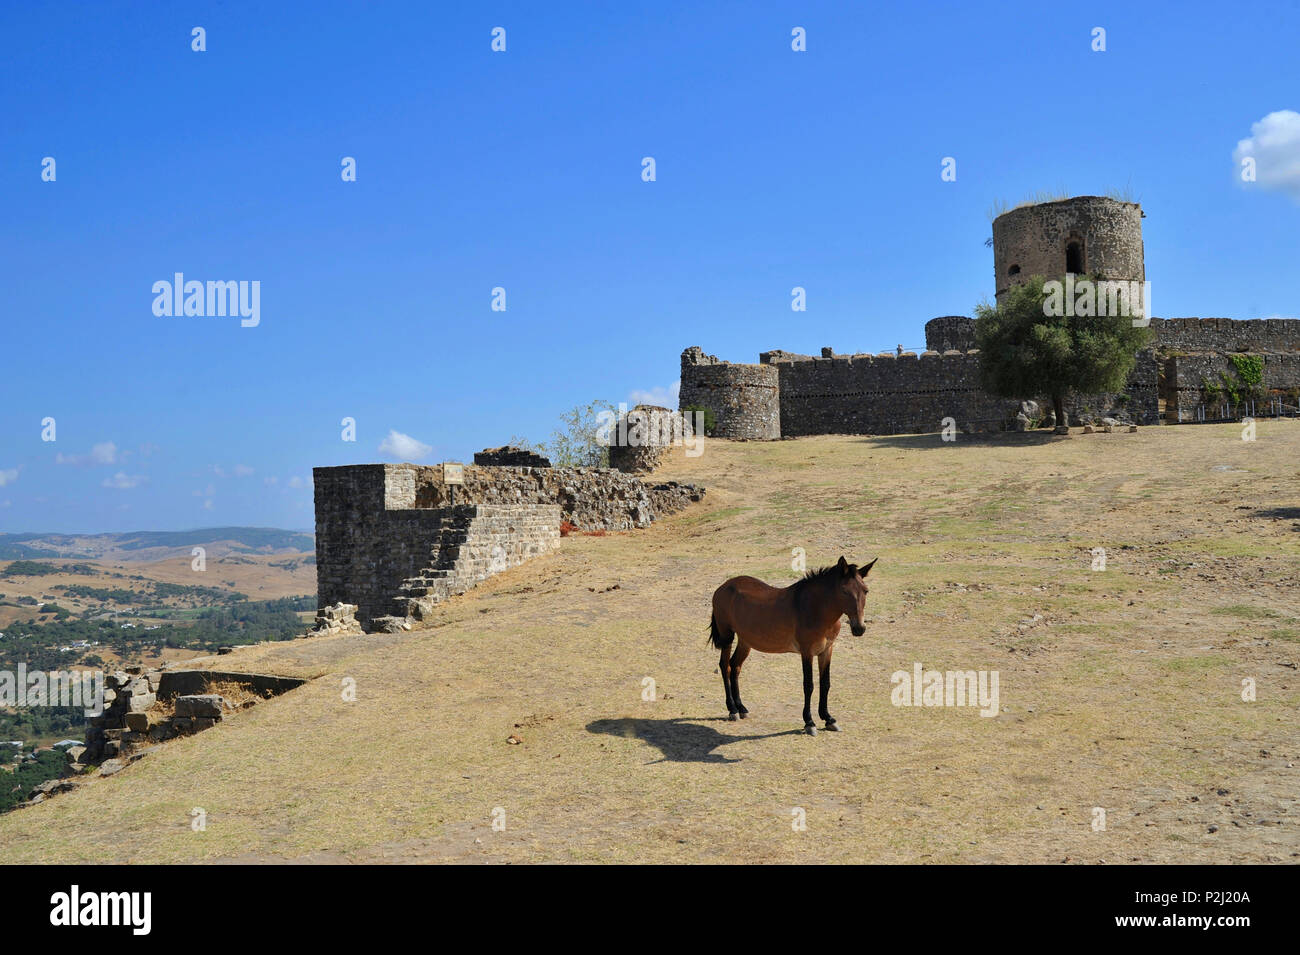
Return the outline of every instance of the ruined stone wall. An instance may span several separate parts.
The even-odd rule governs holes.
[[[1056,280],[1067,273],[1067,244],[1073,240],[1081,243],[1083,264],[1079,272],[1115,281],[1145,281],[1144,254],[1141,223],[1142,213],[1140,205],[1097,196],[1083,196],[1018,207],[999,216],[993,221],[993,239],[996,295],[999,299],[1012,284],[1019,284],[1036,275]]]
[[[1191,353],[1172,355],[1165,359],[1163,394],[1166,400],[1166,414],[1170,420],[1191,420],[1199,406],[1216,404],[1227,399],[1213,394],[1213,388],[1222,389],[1222,379],[1226,376],[1229,381],[1238,381],[1235,365],[1224,353]],[[1263,361],[1262,390],[1293,394],[1300,389],[1300,353],[1260,354]],[[1267,397],[1256,406],[1262,414]],[[1294,401],[1288,397],[1288,403],[1294,405]]]
[[[649,483],[611,468],[528,468],[467,466],[464,470],[465,484],[454,489],[456,503],[517,504],[559,504],[563,518],[580,530],[620,531],[646,527],[654,520],[681,509],[704,496],[702,487],[676,482]],[[412,465],[392,465],[403,470],[399,480],[410,486],[416,508],[442,507],[449,503],[454,492],[441,481],[441,468]]]
[[[1243,352],[1272,353],[1300,351],[1300,319],[1272,319],[1238,320],[1223,318],[1153,318],[1150,326],[1155,336],[1153,345],[1162,352]]]
[[[326,608],[339,603],[357,605],[356,618],[366,626],[393,611],[393,599],[405,582],[434,567],[451,542],[459,544],[475,519],[481,519],[476,533],[498,536],[485,546],[500,544],[509,559],[517,542],[528,552],[532,537],[510,537],[509,524],[527,513],[485,512],[481,506],[532,507],[551,504],[556,508],[555,535],[559,534],[558,521],[567,520],[582,530],[622,530],[648,526],[652,521],[702,498],[703,488],[672,482],[650,484],[612,469],[592,468],[464,467],[465,485],[453,487],[442,483],[442,467],[407,464],[374,464],[314,469],[315,487],[318,607]],[[506,522],[503,530],[486,520],[496,515]],[[518,527],[531,533],[533,524]]]
[[[693,422],[685,415],[661,406],[638,404],[612,425],[609,437],[609,463],[612,468],[627,473],[649,473],[656,469],[669,448],[679,444],[694,447]]]
[[[710,408],[714,416],[713,436],[735,440],[773,440],[781,437],[780,421],[781,417],[778,373],[771,365],[732,364],[704,354],[698,345],[685,350],[681,357],[681,382],[678,407],[683,411],[694,405]]]
[[[414,478],[400,466],[378,464],[314,469],[318,608],[341,602],[358,605],[357,618],[364,623],[387,612],[390,600],[398,585],[427,563],[449,517],[435,510],[414,510]]]
[[[443,519],[439,535],[432,543],[430,556],[407,577],[388,590],[388,626],[382,618],[370,622],[385,629],[399,629],[408,619],[424,619],[434,607],[451,596],[463,593],[492,576],[558,548],[561,535],[561,512],[556,504],[487,505],[483,503],[437,508]]]

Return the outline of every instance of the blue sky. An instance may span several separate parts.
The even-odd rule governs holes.
[[[1045,189],[1088,195],[1128,187],[1145,208],[1146,267],[1160,316],[1295,317],[1300,202],[1299,107],[1300,1],[1272,4],[827,4],[813,3],[513,4],[343,3],[5,4],[0,15],[0,199],[6,303],[0,340],[0,530],[83,532],[244,524],[311,528],[311,467],[386,459],[379,445],[394,430],[432,448],[422,461],[459,460],[517,434],[543,440],[573,405],[671,389],[688,344],[737,362],[767,349],[861,351],[922,344],[926,319],[970,312],[992,289],[989,207]],[[247,329],[232,317],[156,317],[152,285],[179,272],[189,279],[260,281],[260,324]],[[1260,181],[1244,186],[1233,151],[1256,130]],[[807,312],[790,311],[792,287],[807,289]],[[941,181],[942,158],[957,159],[957,181]],[[807,52],[791,51],[792,28],[806,29]],[[341,180],[342,157],[356,158],[357,181]],[[341,441],[342,418],[356,419],[356,442]],[[655,157],[657,181],[641,181],[644,156]],[[491,310],[493,287],[506,288],[506,312]],[[206,52],[191,50],[194,26],[206,29]],[[506,28],[506,52],[491,51],[496,26]],[[41,441],[44,418],[56,419],[56,441]],[[1106,29],[1106,52],[1091,50],[1096,26]],[[55,158],[56,181],[42,181],[43,158]]]

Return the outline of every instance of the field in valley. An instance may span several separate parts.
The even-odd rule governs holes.
[[[1300,423],[1261,421],[1253,443],[1234,424],[1146,429],[1133,434],[960,436],[828,437],[766,443],[709,442],[698,459],[677,454],[655,477],[705,484],[706,500],[641,532],[567,538],[558,552],[510,571],[444,606],[427,628],[396,635],[315,638],[253,647],[220,658],[221,666],[312,677],[312,682],[193,737],[168,743],[116,775],[0,818],[0,853],[7,862],[393,861],[582,862],[1289,862],[1300,860]],[[752,654],[743,671],[748,721],[727,723],[715,652],[705,645],[711,591],[732,574],[791,583],[793,549],[802,548],[810,565],[875,558],[865,637],[842,632],[834,658],[831,708],[846,731],[803,736],[798,657]],[[998,671],[1001,713],[986,719],[973,708],[903,708],[891,704],[891,674],[920,663],[928,669]],[[1257,701],[1242,701],[1242,680],[1255,681]],[[190,828],[194,808],[206,813],[206,832]],[[1105,570],[1093,571],[1093,548],[1106,549]],[[655,700],[642,699],[645,678],[654,680]]]

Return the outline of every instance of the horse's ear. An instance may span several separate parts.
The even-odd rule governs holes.
[[[859,570],[860,575],[865,578],[878,559],[878,556],[869,563],[862,566]]]
[[[842,576],[847,576],[850,572],[850,566],[843,555],[841,555],[836,566]]]

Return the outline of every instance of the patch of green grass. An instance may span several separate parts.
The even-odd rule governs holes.
[[[1214,608],[1210,612],[1217,615],[1232,616],[1245,619],[1278,618],[1284,615],[1270,609],[1238,604]]]
[[[726,507],[714,511],[691,515],[680,518],[678,522],[681,526],[695,526],[708,523],[721,523],[733,517],[752,511],[752,507],[742,506]]]
[[[1228,665],[1228,661],[1221,657],[1217,656],[1200,655],[1174,658],[1162,661],[1162,666],[1174,672],[1187,673],[1202,672],[1220,668]]]

